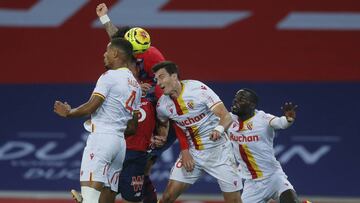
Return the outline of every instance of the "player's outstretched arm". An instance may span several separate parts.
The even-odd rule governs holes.
[[[100,107],[104,100],[101,96],[92,95],[89,100],[89,101],[83,104],[76,108],[71,108],[71,106],[65,102],[64,103],[60,101],[55,101],[54,106],[54,112],[60,116],[63,117],[82,117],[87,116],[91,114],[97,110],[99,106]]]
[[[103,24],[110,39],[116,34],[119,29],[110,21],[110,19],[107,14],[108,13],[108,9],[105,3],[100,3],[96,8],[96,12],[102,24]]]
[[[224,132],[224,131],[228,129],[232,122],[232,119],[230,114],[223,103],[222,102],[217,104],[211,109],[215,115],[219,117],[220,119],[218,126],[213,130],[210,136],[210,139],[214,141],[218,140]]]
[[[294,123],[296,116],[296,108],[299,107],[291,102],[285,102],[285,104],[280,108],[283,110],[284,114],[284,116],[280,117],[275,117],[270,120],[269,124],[272,128],[277,129],[285,129],[292,125]]]

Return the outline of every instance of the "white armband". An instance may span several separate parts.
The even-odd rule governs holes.
[[[225,129],[224,128],[222,125],[219,125],[215,127],[214,130],[218,131],[220,134],[223,134]]]
[[[110,22],[110,17],[109,19],[108,15],[104,15],[99,18],[102,24],[107,24],[105,23]]]

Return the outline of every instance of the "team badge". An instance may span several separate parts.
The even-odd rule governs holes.
[[[247,123],[247,128],[248,130],[252,130],[253,128],[253,124],[254,123],[251,122]]]
[[[192,100],[187,103],[187,107],[191,109],[194,109],[194,102]]]

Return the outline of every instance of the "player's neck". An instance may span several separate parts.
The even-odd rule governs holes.
[[[182,91],[182,87],[183,88],[181,83],[182,82],[178,81],[175,86],[174,91],[172,92],[170,96],[172,97],[170,98],[177,99],[179,97]]]
[[[253,111],[251,112],[250,112],[246,114],[238,115],[238,120],[243,121],[245,121],[254,116],[255,112]]]
[[[121,68],[127,68],[127,65],[121,62],[115,62],[112,67],[111,70],[115,70]]]

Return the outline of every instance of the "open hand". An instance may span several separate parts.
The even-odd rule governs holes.
[[[66,102],[64,103],[59,101],[55,101],[54,106],[54,112],[60,116],[63,117],[67,117],[71,109],[71,106]]]
[[[289,122],[293,122],[295,120],[296,116],[296,110],[298,106],[299,105],[296,105],[291,102],[285,102],[285,104],[281,107],[282,111],[283,109],[284,115]]]
[[[151,89],[152,85],[148,83],[141,83],[140,85],[142,92],[143,96],[145,96],[150,89]]]
[[[182,150],[181,153],[181,160],[182,164],[187,172],[189,172],[193,171],[193,170],[195,166],[195,162],[189,151],[189,150],[185,149],[187,150]]]
[[[152,145],[159,148],[160,147],[162,147],[166,142],[166,137],[161,136],[157,135],[154,135],[151,139],[151,145]]]

